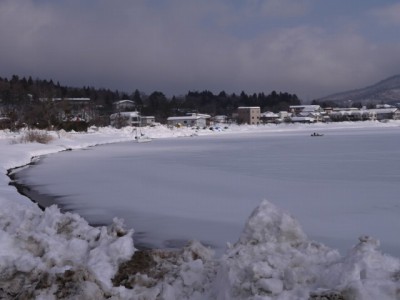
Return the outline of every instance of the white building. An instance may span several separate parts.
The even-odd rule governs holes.
[[[261,114],[260,119],[265,123],[277,123],[279,119],[279,114],[274,113],[269,111],[268,111]]]
[[[171,126],[194,126],[203,127],[207,126],[207,121],[210,117],[209,115],[203,114],[190,114],[192,115],[169,117],[167,120],[168,125]]]
[[[293,105],[295,106],[290,106],[289,109],[292,114],[297,115],[301,113],[313,113],[320,112],[320,113],[324,111],[320,106],[321,105]]]
[[[335,109],[328,115],[332,121],[353,121],[376,120],[382,120],[395,119],[397,116],[396,111],[397,113],[398,109],[393,107],[391,108],[382,108],[368,109],[346,108]]]
[[[124,111],[135,110],[136,106],[134,101],[130,100],[121,100],[113,103],[115,111]]]
[[[333,121],[362,121],[366,120],[373,119],[372,113],[368,110],[364,109],[360,110],[356,108],[344,108],[338,109],[334,108],[329,114],[330,119]]]
[[[225,115],[217,115],[213,117],[213,119],[214,123],[218,124],[219,123],[226,123],[227,121],[227,116]]]
[[[370,112],[372,121],[373,120],[383,120],[394,119],[395,117],[395,113],[399,110],[396,108],[391,107],[393,108],[383,108],[369,109],[368,111]]]
[[[135,111],[131,112],[120,112],[110,115],[110,120],[111,126],[113,126],[119,128],[125,126],[140,126],[140,117],[139,112]]]
[[[149,126],[154,124],[155,122],[155,117],[153,116],[140,116],[140,122],[141,126]]]
[[[302,120],[301,118],[307,118],[303,120],[313,120],[312,122],[319,122],[324,120],[325,118],[326,112],[319,106],[321,105],[295,105],[289,107],[290,112],[295,116],[291,118],[292,122],[294,119],[292,118],[297,117],[299,117],[300,119],[297,120]]]

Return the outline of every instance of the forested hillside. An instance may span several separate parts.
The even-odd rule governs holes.
[[[91,99],[96,105],[103,106],[107,111],[107,109],[111,110],[113,102],[127,96],[126,94],[121,94],[117,91],[112,91],[108,89],[96,89],[92,87],[83,87],[79,88],[62,86],[59,82],[53,82],[53,80],[32,79],[31,77],[26,78],[24,77],[21,78],[14,74],[10,79],[0,77],[0,98],[3,104],[21,104],[28,101],[39,101],[39,99],[66,98],[86,97]]]
[[[104,126],[107,122],[107,118],[113,111],[113,103],[118,100],[127,99],[133,100],[143,115],[154,115],[159,122],[165,122],[168,116],[183,115],[189,113],[204,113],[212,115],[224,115],[231,116],[239,106],[259,106],[262,111],[277,111],[287,110],[289,106],[301,104],[299,98],[294,94],[274,91],[267,95],[262,93],[247,94],[243,91],[239,95],[226,93],[225,91],[215,94],[209,91],[190,91],[185,95],[168,97],[160,91],[155,91],[148,95],[136,89],[131,93],[113,91],[109,89],[89,87],[68,87],[52,80],[34,79],[14,75],[10,78],[0,78],[0,97],[3,116],[11,118],[13,122],[22,122],[31,126],[39,123],[43,127],[59,124],[52,99],[57,98],[65,99],[70,98],[90,98],[90,110],[93,117],[91,121]]]

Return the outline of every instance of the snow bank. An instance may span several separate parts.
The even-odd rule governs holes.
[[[222,299],[325,299],[386,299],[400,299],[400,263],[398,259],[384,255],[379,250],[379,242],[369,237],[362,237],[357,245],[343,258],[336,251],[309,240],[296,221],[267,201],[262,202],[249,219],[244,230],[237,243],[229,247],[222,259],[216,260],[211,251],[195,241],[177,253],[163,250],[151,251],[146,266],[138,269],[134,256],[140,254],[135,250],[132,238],[133,230],[126,230],[120,220],[115,219],[113,224],[107,227],[94,228],[78,215],[69,213],[63,214],[54,206],[42,211],[27,199],[17,193],[14,187],[10,186],[6,171],[11,168],[29,163],[32,157],[64,150],[82,148],[100,144],[133,140],[132,127],[119,130],[111,128],[92,129],[86,134],[55,132],[51,133],[55,138],[50,144],[16,144],[11,142],[18,138],[19,134],[6,131],[0,132],[0,166],[4,169],[0,181],[0,299]],[[222,131],[184,129],[169,129],[163,126],[145,129],[144,133],[153,138],[158,138],[243,132],[283,130],[310,130],[336,128],[323,123],[313,128],[309,125],[281,126],[232,126]],[[373,122],[364,122],[357,125],[351,124],[347,126],[399,126],[398,122],[383,123]]]
[[[134,295],[134,299],[277,299],[285,300],[312,299],[399,299],[400,283],[400,260],[384,255],[379,251],[379,242],[369,237],[361,237],[359,242],[345,257],[341,257],[337,251],[330,249],[319,243],[309,240],[297,222],[288,214],[283,212],[268,201],[263,201],[255,210],[249,219],[237,243],[228,249],[221,259],[215,260],[212,252],[197,242],[193,242],[180,251],[155,250],[139,257],[142,267],[133,259],[120,268],[119,275],[124,274],[117,283],[130,289],[120,291],[119,298],[128,299]],[[143,266],[144,261],[148,262]]]
[[[73,296],[84,294],[88,284],[91,291],[96,291],[99,295],[112,287],[111,278],[117,270],[120,263],[125,260],[129,259],[134,252],[132,237],[132,230],[124,231],[121,221],[115,219],[113,224],[108,227],[93,228],[78,215],[68,213],[62,214],[56,206],[51,206],[43,212],[39,210],[30,210],[23,207],[16,210],[14,205],[13,212],[3,208],[0,220],[0,239],[1,245],[0,260],[1,272],[0,289],[1,298],[33,298],[45,295],[59,298],[61,294],[66,294]],[[91,284],[81,283],[75,278],[70,280],[74,286],[65,287],[61,283],[74,274],[78,274]]]
[[[400,263],[398,259],[386,256],[379,252],[379,242],[369,237],[361,237],[359,242],[343,259],[336,250],[330,249],[321,244],[308,240],[298,223],[287,214],[282,212],[273,205],[267,201],[263,201],[249,219],[239,241],[228,250],[221,260],[217,278],[217,299],[351,299],[399,299],[400,284],[399,279]]]

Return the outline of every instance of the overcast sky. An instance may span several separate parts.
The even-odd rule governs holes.
[[[269,93],[273,90],[298,94],[301,99],[306,101],[333,93],[369,85],[400,72],[400,2],[393,0],[154,0],[63,0],[0,0],[0,77],[9,77],[13,74],[57,81],[62,85],[103,87],[132,93],[135,89],[148,93],[158,90],[168,95],[183,95],[190,90],[235,93],[243,91],[247,93],[260,92]]]

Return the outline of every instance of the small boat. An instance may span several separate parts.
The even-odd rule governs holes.
[[[313,133],[310,135],[315,137],[316,136],[323,136],[323,134],[314,132],[315,133]]]

